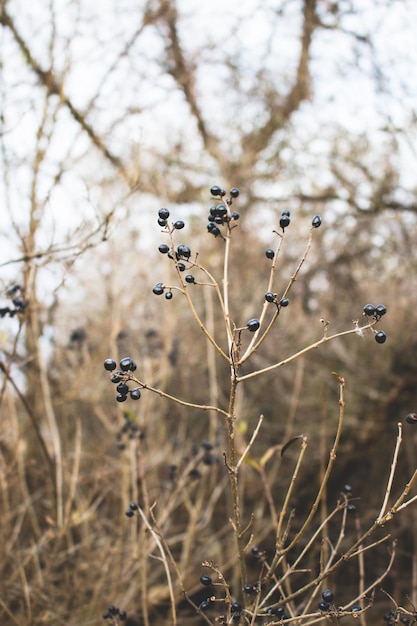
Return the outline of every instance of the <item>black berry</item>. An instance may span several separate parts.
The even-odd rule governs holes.
[[[345,486],[344,484],[343,490],[346,494],[350,494],[352,493],[352,489],[351,485],[347,484]]]
[[[119,383],[122,379],[123,381],[124,372],[120,371],[122,370],[117,370],[111,377],[110,379],[112,383]]]
[[[231,197],[236,198],[239,196],[239,192],[240,193],[238,188],[235,187],[231,189],[230,192]]]
[[[166,208],[161,208],[160,210],[159,208],[158,214],[159,218],[163,220],[167,220],[170,214],[169,210]]]
[[[290,219],[289,215],[283,214],[280,219],[280,226],[282,229],[283,231],[290,223]]]
[[[280,302],[279,303],[280,306],[285,308],[286,307],[289,305],[289,299],[287,298],[281,298]]]
[[[236,211],[234,211],[233,213],[232,211],[231,218],[236,221],[237,220],[240,218],[240,214]]]
[[[209,586],[212,584],[212,580],[210,576],[205,574],[204,574],[200,576],[200,580],[201,584],[205,586]]]
[[[159,218],[158,219],[158,225],[162,227],[165,227],[167,225],[167,221],[165,219]]]
[[[129,392],[129,388],[127,384],[123,382],[122,382],[118,384],[116,388],[118,393],[125,395]]]
[[[254,332],[259,329],[260,324],[259,320],[255,318],[251,318],[247,323],[247,328],[248,328],[250,332]]]
[[[112,604],[108,607],[108,611],[110,614],[115,616],[119,614],[119,609],[115,606]]]
[[[195,283],[195,277],[191,274],[185,276],[185,281],[190,284]]]
[[[276,294],[275,294],[271,292],[266,292],[265,295],[265,300],[270,303],[274,302],[276,298]]]
[[[407,423],[412,425],[417,424],[417,414],[415,413],[409,413],[405,418]]]
[[[162,254],[167,254],[169,251],[169,246],[166,244],[160,244],[158,248],[159,252]]]
[[[209,233],[216,237],[217,237],[222,234],[221,233],[220,229],[214,224],[211,222],[207,225],[207,229]]]
[[[322,222],[322,220],[320,216],[319,215],[315,215],[312,220],[312,227],[315,228],[319,228]]]
[[[330,607],[330,603],[323,600],[318,603],[318,608],[322,611],[329,611]]]
[[[152,290],[155,295],[162,295],[164,291],[163,287],[163,283],[159,282],[154,286],[153,290]]]
[[[234,601],[231,604],[231,611],[234,612],[241,612],[242,610],[242,605],[240,602]]]
[[[185,226],[185,225],[184,221],[180,220],[177,220],[173,225],[174,229],[175,229],[179,230],[184,228]]]
[[[112,359],[106,359],[104,362],[104,366],[105,370],[110,371],[112,371],[116,369],[116,361]]]
[[[211,187],[210,191],[211,195],[217,197],[215,196],[220,196],[221,194],[222,189],[217,185],[215,185]]]
[[[365,315],[370,317],[374,315],[375,313],[376,308],[375,307],[373,304],[366,304],[363,310]]]
[[[125,511],[125,515],[130,518],[134,516],[134,511],[130,508]]]
[[[387,336],[385,332],[381,330],[382,331],[378,331],[375,335],[375,340],[377,343],[382,344],[386,342]]]
[[[282,212],[282,216],[284,216],[289,217],[290,215],[290,211],[288,210],[283,210]]]
[[[357,510],[357,508],[355,504],[351,503],[349,503],[347,507],[348,514],[349,513],[355,513]]]
[[[122,610],[120,610],[119,613],[119,618],[121,621],[125,621],[127,619],[127,615],[126,611]]]
[[[360,605],[356,604],[352,606],[350,610],[352,611],[350,612],[358,612],[362,610]]]
[[[381,304],[379,304],[375,309],[375,314],[377,317],[381,317],[386,314],[387,310],[387,308],[385,305]]]
[[[135,389],[130,391],[130,398],[133,400],[137,400],[141,397],[141,393],[139,389]]]
[[[274,249],[268,248],[265,252],[266,257],[269,259],[273,259],[275,255]]]
[[[244,588],[245,593],[249,594],[249,595],[258,593],[257,592],[257,590],[255,586],[251,584],[246,584],[245,583]]]
[[[177,247],[177,251],[178,257],[182,257],[186,259],[189,259],[191,255],[191,249],[187,246],[183,244],[181,244]]]
[[[125,394],[120,393],[116,395],[116,400],[121,403],[127,400],[127,395]]]
[[[127,357],[125,358],[123,358],[120,362],[120,369],[123,371],[132,371],[133,366],[134,368],[134,363],[132,359],[133,358]]]
[[[322,592],[322,598],[326,603],[330,603],[333,601],[334,595],[332,590],[331,589],[327,589]]]
[[[201,611],[207,611],[210,607],[211,603],[210,600],[204,600],[200,605],[199,607]]]
[[[172,299],[173,298],[173,294],[172,291],[167,291],[165,294],[165,298],[168,300]]]
[[[129,508],[134,511],[137,510],[138,510],[138,506],[137,503],[132,501],[131,503],[130,501]]]

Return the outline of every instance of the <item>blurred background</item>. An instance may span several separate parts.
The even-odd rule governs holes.
[[[415,79],[417,4],[412,0],[209,0],[102,0],[0,0],[0,208],[0,357],[1,361],[0,448],[0,611],[2,624],[85,626],[98,623],[110,602],[128,611],[128,624],[170,624],[169,597],[163,566],[152,557],[156,547],[141,525],[123,515],[131,499],[152,506],[183,574],[184,587],[199,604],[201,561],[214,560],[233,578],[234,562],[222,452],[225,446],[222,421],[214,415],[186,409],[144,391],[140,401],[119,405],[102,365],[103,358],[133,357],[141,380],[195,403],[227,405],[229,379],[223,362],[216,360],[179,293],[170,301],[152,295],[154,283],[176,284],[173,268],[157,249],[166,239],[156,221],[162,205],[187,224],[178,236],[221,283],[224,242],[206,233],[211,184],[241,189],[234,206],[241,216],[234,232],[230,268],[231,314],[238,327],[260,314],[271,266],[264,249],[275,246],[281,210],[292,211],[279,259],[275,290],[282,293],[305,249],[312,217],[319,213],[324,220],[278,324],[246,371],[265,367],[320,339],[325,318],[331,333],[351,328],[366,303],[386,304],[389,314],[379,323],[389,340],[381,347],[370,334],[341,338],[242,387],[239,418],[243,449],[261,413],[266,417],[251,455],[258,460],[266,450],[304,432],[309,438],[308,452],[293,505],[301,521],[319,486],[338,418],[338,390],[332,370],[346,378],[345,430],[325,502],[330,511],[346,483],[350,484],[363,527],[379,513],[397,434],[397,423],[417,408],[417,198],[417,84]],[[417,514],[410,506],[390,530],[398,540],[396,562],[382,587],[401,604],[417,598]],[[268,507],[257,470],[249,464],[243,470],[245,515],[255,512],[254,541],[267,551],[275,547]],[[417,428],[405,423],[393,498],[415,470]],[[196,307],[221,343],[225,338],[212,292],[195,287]],[[269,479],[277,503],[283,499],[293,467],[291,452],[287,464],[272,458]],[[356,595],[358,574],[353,567],[338,571],[331,582],[342,604]],[[385,546],[366,562],[366,581],[376,579],[385,568],[389,549]],[[181,625],[203,623],[182,598],[175,586]],[[388,600],[379,593],[370,623],[381,621]]]

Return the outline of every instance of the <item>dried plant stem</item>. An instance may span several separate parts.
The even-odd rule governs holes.
[[[241,586],[243,587],[246,581],[246,566],[245,559],[244,532],[242,532],[241,517],[241,512],[238,483],[238,468],[236,460],[235,423],[236,418],[235,411],[236,402],[237,380],[236,375],[232,369],[229,405],[229,411],[226,420],[227,425],[228,447],[228,453],[226,459],[226,466],[228,471],[233,514],[233,527],[236,540],[241,578]]]
[[[325,335],[319,340],[277,363],[262,369],[238,377],[238,382],[242,382],[251,378],[261,375],[279,368],[299,358],[303,355],[319,347],[329,341],[331,341],[337,338],[358,333],[357,327],[346,331],[343,331],[330,336]],[[375,325],[376,321],[372,321],[360,328],[361,332]]]
[[[282,531],[283,523],[287,513],[289,502],[291,498],[298,475],[307,447],[307,437],[302,435],[302,441],[301,448],[293,474],[284,501],[278,521],[276,532],[276,547],[277,553],[281,552],[283,548],[283,542]],[[276,567],[273,560],[271,567],[272,570]]]
[[[388,503],[389,498],[391,491],[398,460],[398,456],[401,445],[402,439],[402,424],[398,422],[398,434],[392,462],[385,495],[381,509],[377,519],[377,521],[382,519],[385,513]]]
[[[333,467],[334,462],[336,458],[336,453],[342,432],[345,404],[344,396],[345,380],[338,376],[340,385],[339,412],[339,419],[338,426],[333,446],[330,452],[328,464],[317,495],[309,513],[301,528],[296,534],[286,547],[281,546],[277,535],[277,551],[272,562],[271,567],[272,572],[277,567],[282,557],[290,551],[297,543],[306,530],[314,516],[324,492]]]
[[[249,453],[259,433],[262,424],[264,419],[264,415],[260,415],[258,422],[253,432],[250,440],[248,444],[242,454],[236,466],[236,471],[238,471],[241,465],[245,460],[246,457]]]
[[[268,326],[261,336],[261,338],[257,342],[260,332],[261,326],[255,333],[245,352],[240,359],[240,363],[244,363],[258,348],[267,337],[279,314],[279,310],[278,308]],[[298,264],[284,292],[283,297],[287,296],[299,273],[307,257],[311,247],[312,235],[312,229],[310,229],[307,245],[303,255]],[[264,319],[266,312],[267,303],[265,303],[260,320]],[[270,277],[269,286],[272,286],[272,268]],[[281,242],[283,241],[283,237],[281,235]],[[275,265],[274,270],[275,272]]]
[[[204,405],[189,402],[182,400],[175,396],[173,396],[159,389],[153,387],[139,380],[135,376],[130,376],[129,379],[137,383],[142,389],[146,389],[158,395],[174,402],[182,406],[198,409],[204,411],[214,411],[221,414],[227,418],[229,414],[225,411],[216,406]]]
[[[161,560],[165,570],[171,605],[172,621],[172,626],[176,626],[177,622],[176,607],[175,597],[168,561],[167,555],[163,545],[164,541],[161,541],[160,536],[155,530],[148,520],[143,510],[138,506],[138,512],[143,522],[151,534],[158,548],[161,555]],[[170,561],[172,562],[172,554]]]

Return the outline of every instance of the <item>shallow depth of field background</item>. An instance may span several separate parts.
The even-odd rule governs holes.
[[[143,554],[144,529],[123,515],[131,499],[143,500],[144,486],[180,563],[188,592],[199,601],[201,564],[207,558],[230,568],[234,550],[227,537],[228,503],[222,454],[225,434],[220,419],[179,407],[145,391],[140,401],[119,405],[102,365],[104,358],[134,357],[143,381],[195,403],[225,403],[228,375],[212,357],[181,296],[169,301],[151,294],[155,282],[176,283],[173,268],[156,248],[163,241],[156,219],[162,205],[187,224],[176,240],[188,245],[221,281],[222,241],[207,235],[206,224],[212,183],[241,189],[235,206],[241,216],[235,233],[230,271],[232,312],[238,326],[260,313],[270,264],[265,256],[283,208],[292,211],[277,274],[284,287],[304,251],[312,216],[319,213],[324,221],[276,329],[254,359],[253,367],[263,367],[321,338],[323,318],[334,332],[351,327],[367,302],[386,304],[389,312],[380,325],[389,338],[381,347],[368,335],[341,339],[267,376],[247,382],[239,399],[242,448],[262,412],[266,419],[252,453],[258,459],[267,448],[304,432],[309,438],[308,457],[292,504],[301,520],[316,491],[338,416],[338,389],[331,371],[346,378],[346,427],[325,502],[332,508],[345,484],[350,483],[363,527],[379,512],[400,420],[417,408],[417,238],[415,29],[417,6],[412,0],[256,0],[196,2],[192,0],[108,0],[98,3],[82,0],[2,0],[0,4],[0,283],[2,308],[11,306],[10,286],[18,284],[27,306],[22,314],[0,317],[0,540],[0,624],[85,626],[102,623],[101,614],[111,602],[127,610],[130,624],[170,624],[167,588],[161,563]],[[390,530],[398,540],[397,559],[382,587],[400,603],[417,598],[417,512],[411,506]],[[244,471],[245,513],[256,512],[255,541],[266,551],[273,549],[260,478],[249,463]],[[416,466],[417,428],[404,423],[404,441],[399,461],[398,482],[405,483]],[[202,440],[213,443],[212,457],[174,498],[175,480],[201,450]],[[332,584],[343,604],[354,594],[356,571],[349,567],[335,574]],[[196,304],[222,339],[221,317],[202,288],[196,292]],[[275,472],[274,497],[283,497],[293,466],[291,452]],[[378,576],[387,563],[386,545],[366,562],[368,580]],[[380,623],[390,602],[379,591],[368,624]],[[181,625],[203,623],[177,595]],[[127,418],[138,428],[133,432],[123,427]]]

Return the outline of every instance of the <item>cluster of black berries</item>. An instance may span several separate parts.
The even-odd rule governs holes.
[[[383,616],[383,620],[386,622],[388,626],[393,626],[398,623],[403,624],[406,626],[408,626],[412,623],[415,623],[414,620],[411,622],[409,617],[406,615],[401,615],[398,622],[398,613],[396,610],[392,609],[390,611]],[[417,617],[417,614],[414,616]]]
[[[280,220],[280,226],[284,232],[285,228],[290,225],[290,211],[284,210],[282,213]],[[322,219],[320,215],[315,215],[312,220],[312,228],[319,228],[322,223]],[[266,257],[271,260],[275,258],[275,251],[271,248],[267,248],[265,252]]]
[[[230,212],[229,207],[233,204],[233,199],[239,197],[239,189],[235,187],[230,190],[230,196],[216,205],[211,207],[209,212],[208,219],[207,229],[209,233],[216,237],[221,235],[220,225],[228,224],[232,221],[237,221],[241,215],[236,211]],[[215,198],[224,198],[226,195],[226,191],[217,185],[213,185],[210,190],[211,195]]]
[[[283,232],[285,231],[285,228],[289,226],[291,220],[290,219],[290,211],[288,210],[283,210],[282,213],[279,224]]]
[[[168,219],[170,215],[170,211],[166,208],[161,208],[158,212],[158,224],[162,227],[166,227],[168,224]],[[185,225],[184,221],[180,220],[176,220],[172,225],[173,229],[179,230],[183,229]]]
[[[123,425],[119,430],[116,435],[116,447],[120,450],[125,450],[125,444],[123,439],[127,438],[129,440],[136,439],[144,439],[145,435],[145,431],[140,428],[138,424],[133,421],[129,416],[125,416],[125,421]]]
[[[345,484],[343,488],[343,492],[345,493],[348,500],[352,497],[352,488],[350,484]],[[352,502],[348,502],[347,507],[348,514],[349,513],[354,513],[358,510],[357,509],[356,505]]]
[[[193,444],[191,448],[191,455],[183,457],[183,462],[187,465],[194,456],[195,458],[195,463],[193,467],[188,470],[188,478],[191,480],[199,480],[203,475],[202,471],[198,468],[200,463],[206,466],[211,466],[217,464],[219,461],[219,456],[213,452],[214,445],[209,441],[203,440],[199,447],[197,444]],[[175,484],[178,477],[178,473],[179,467],[175,464],[170,464],[168,470],[168,481]]]
[[[334,601],[334,595],[332,589],[327,589],[322,592],[322,599],[318,603],[318,607],[320,611],[325,612],[329,612],[333,608],[335,608]],[[350,609],[351,612],[356,613],[361,611],[362,607],[358,604],[354,604]]]
[[[282,604],[277,606],[268,608],[267,613],[272,616],[284,621],[290,619],[290,616],[286,613],[285,608]]]
[[[385,315],[387,311],[387,307],[382,304],[375,306],[372,304],[366,304],[363,310],[364,314],[369,318],[373,318],[374,320],[379,321],[381,317]],[[375,333],[375,339],[377,343],[382,344],[386,342],[387,336],[385,332],[381,330]]]
[[[320,611],[327,612],[331,609],[333,603],[334,597],[333,591],[329,589],[327,589],[322,592],[322,598],[318,603],[318,607]]]
[[[129,376],[129,372],[134,372],[138,367],[131,357],[126,357],[119,362],[120,369],[116,370],[117,365],[115,360],[111,359],[106,359],[104,362],[104,369],[113,373],[110,379],[112,383],[117,385],[116,389],[118,393],[115,399],[119,402],[125,402],[129,393],[131,400],[137,400],[142,396],[139,388],[130,389],[128,384]]]
[[[125,511],[125,515],[130,518],[134,516],[136,511],[138,510],[138,506],[137,503],[133,502],[130,502],[128,509]]]
[[[289,299],[285,297],[281,298],[278,302],[278,297],[276,293],[270,292],[266,292],[265,295],[265,299],[268,303],[272,303],[276,304],[277,307],[287,307],[289,304]]]
[[[118,620],[123,621],[127,620],[127,615],[126,611],[122,610],[115,606],[116,605],[111,604],[108,608],[107,611],[102,614],[102,618],[106,620],[111,619],[114,624],[118,624]]]
[[[27,305],[27,301],[26,301],[17,295],[22,291],[20,285],[14,285],[7,290],[7,294],[11,299],[13,307],[8,306],[0,308],[0,318],[7,316],[11,318],[17,314],[22,313],[25,309]]]

